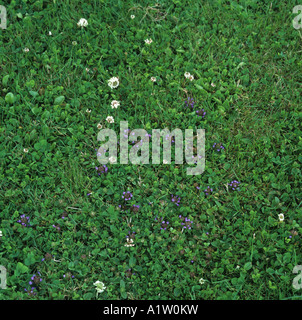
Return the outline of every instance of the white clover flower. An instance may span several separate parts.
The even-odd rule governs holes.
[[[29,53],[29,48],[24,48],[23,51],[27,53],[28,51]]]
[[[91,70],[88,68],[85,69],[87,73]]]
[[[114,118],[111,116],[107,116],[106,121],[109,123],[114,123]]]
[[[99,123],[97,126],[98,129],[102,129],[102,125]]]
[[[4,236],[3,235],[1,229],[0,232],[0,237]]]
[[[88,113],[91,113],[91,109],[86,109],[87,114]]]
[[[135,15],[131,15],[131,19],[134,19],[135,17]]]
[[[156,77],[151,77],[151,79],[149,79],[153,82],[156,82]]]
[[[185,72],[184,74],[185,78],[189,78],[191,76],[189,72]]]
[[[110,163],[114,163],[118,160],[114,157],[112,156],[110,158],[109,156],[109,161]]]
[[[75,45],[73,46],[77,45],[77,41],[72,41],[72,45]]]
[[[149,39],[144,40],[147,45],[148,43],[148,45],[152,43],[153,41],[151,38]]]
[[[212,88],[213,87],[215,87],[217,86],[213,83],[211,83]]]
[[[95,285],[96,287],[97,294],[104,292],[104,291],[106,288],[103,282],[97,281],[92,285]]]
[[[108,80],[108,84],[110,88],[117,88],[119,85],[119,81],[118,77],[112,77],[112,78]]]
[[[87,26],[88,25],[88,21],[86,19],[82,18],[81,18],[77,24],[78,26],[82,27],[82,28]]]
[[[199,281],[202,286],[204,284],[206,280],[202,278],[200,278]]]
[[[50,30],[48,34],[50,36],[52,36],[52,32]]]
[[[124,246],[128,247],[136,245],[133,243],[133,239],[129,238],[127,238],[127,242]]]
[[[113,100],[111,103],[112,110],[114,108],[118,108],[120,106],[120,102],[116,100]]]
[[[283,222],[284,220],[284,214],[279,214],[278,217],[280,222]]]
[[[194,76],[192,75],[190,75],[189,79],[190,81],[194,80]]]
[[[24,153],[28,153],[30,151],[26,148],[23,149]]]

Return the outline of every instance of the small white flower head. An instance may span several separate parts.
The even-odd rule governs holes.
[[[149,39],[144,40],[147,45],[148,43],[148,45],[152,43],[153,41],[151,38]]]
[[[194,80],[194,76],[192,75],[190,75],[189,78],[190,81],[193,81]]]
[[[204,284],[206,280],[202,278],[201,279],[200,277],[199,282],[202,286]]]
[[[109,156],[109,162],[112,163],[116,163],[117,159],[115,157],[111,156],[110,158]]]
[[[77,41],[72,41],[72,45],[75,46],[77,45]]]
[[[187,79],[191,76],[189,72],[185,72],[184,75],[186,79],[187,77]]]
[[[102,293],[106,288],[103,282],[97,281],[92,285],[95,285],[96,287],[97,294]]]
[[[27,53],[28,51],[29,53],[29,47],[28,49],[27,47],[22,50]]]
[[[111,105],[112,109],[117,108],[120,106],[120,102],[116,100],[113,100],[111,103]]]
[[[131,19],[134,19],[135,17],[135,15],[131,15]]]
[[[153,82],[156,82],[156,77],[151,77],[151,79],[149,79]]]
[[[240,269],[240,266],[238,265],[237,264],[236,269]]]
[[[50,30],[48,34],[50,36],[52,36],[52,32]]]
[[[114,118],[111,116],[107,116],[106,121],[109,123],[114,123]]]
[[[91,113],[91,109],[86,109],[87,114],[88,113]]]
[[[283,222],[284,220],[284,214],[279,214],[278,217],[280,222]]]
[[[215,87],[217,86],[213,83],[211,83],[212,88],[213,87]]]
[[[127,238],[127,242],[124,246],[128,247],[136,245],[133,243],[133,239],[129,238]]]
[[[28,153],[30,151],[26,148],[23,149],[24,153]]]
[[[0,237],[4,236],[3,235],[1,229],[0,232]]]
[[[85,69],[88,74],[90,70],[89,68],[88,68]]]
[[[111,89],[116,88],[119,86],[119,81],[118,77],[112,77],[112,78],[108,80],[108,84]]]
[[[98,129],[102,129],[102,125],[99,123],[97,126]]]
[[[87,19],[81,18],[77,24],[79,27],[83,27],[82,28],[87,26],[88,25],[88,21],[86,20]]]

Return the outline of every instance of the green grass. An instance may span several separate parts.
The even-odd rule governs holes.
[[[293,266],[302,265],[301,242],[301,161],[301,132],[302,34],[292,26],[294,1],[223,1],[176,1],[138,1],[46,1],[1,1],[8,13],[7,30],[0,29],[0,229],[4,235],[0,238],[0,264],[7,268],[7,289],[0,289],[0,299],[242,299],[302,299],[301,291],[293,288]],[[99,148],[97,123],[119,132],[119,123],[127,119],[130,129],[144,128],[151,134],[151,129],[202,128],[206,133],[206,169],[202,175],[190,176],[186,174],[187,165],[134,165],[108,164],[108,175],[98,176],[94,167],[98,165],[95,149]],[[129,204],[140,206],[139,211],[121,210],[123,192],[129,190],[134,195]],[[35,296],[28,295],[30,277],[39,271],[43,280],[37,287]],[[183,232],[179,214],[194,221],[192,229]],[[97,297],[93,283],[98,280],[103,281],[107,289]],[[128,231],[135,232],[134,247],[124,247]],[[106,82],[113,76],[119,76],[120,86],[111,90]],[[32,227],[23,227],[17,222],[22,214],[29,216]],[[197,102],[193,113],[183,106],[189,96]],[[225,186],[233,180],[241,181],[240,190],[233,191]],[[170,222],[170,229],[162,230],[156,216]],[[80,18],[88,19],[88,26],[81,29],[76,25]],[[171,193],[182,198],[179,207],[171,202]],[[196,116],[195,111],[202,108],[207,112],[204,120]],[[226,149],[217,153],[212,146],[220,141]],[[119,100],[122,104],[116,110],[110,107],[111,100]],[[202,190],[212,187],[214,192],[207,198]],[[190,82],[184,76],[185,71],[195,76]],[[47,252],[54,257],[48,261],[41,261]],[[115,122],[111,125],[104,119],[113,115]],[[285,220],[281,223],[277,216],[283,212]],[[149,46],[144,43],[146,38],[154,40]],[[152,75],[158,80],[154,83],[150,81]],[[130,267],[134,275],[126,273]],[[200,277],[207,281],[200,285]],[[61,227],[58,233],[53,225]],[[63,211],[69,215],[62,219]]]

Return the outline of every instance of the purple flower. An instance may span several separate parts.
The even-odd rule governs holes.
[[[197,110],[196,112],[197,116],[201,116],[203,119],[205,117],[206,113],[204,110],[205,109],[200,109],[202,110]]]
[[[183,229],[191,229],[193,224],[193,221],[192,221],[186,217],[180,217],[180,218],[183,222],[181,224],[183,227]]]
[[[227,184],[231,187],[231,188],[233,191],[238,190],[238,191],[240,190],[239,185],[241,183],[236,180],[232,180],[234,181],[230,181],[232,182]]]
[[[220,152],[220,151],[225,149],[225,147],[221,144],[223,143],[214,143],[213,147],[216,151]]]
[[[21,215],[19,220],[16,222],[20,223],[23,227],[30,227],[30,219],[27,215],[26,217],[24,213],[23,215]]]
[[[214,191],[213,190],[213,189],[208,186],[207,189],[204,190],[205,195],[207,196]]]
[[[171,197],[171,201],[177,205],[178,206],[179,206],[180,200],[181,198],[178,196],[174,196],[172,193]]]
[[[126,201],[131,200],[131,199],[133,196],[131,192],[129,191],[125,192],[123,192],[122,198]]]
[[[105,174],[108,172],[108,167],[105,165],[99,167],[95,167],[96,171],[97,171],[98,175]]]
[[[185,102],[185,107],[189,107],[194,108],[195,100],[194,102],[193,98],[188,97],[188,98]]]

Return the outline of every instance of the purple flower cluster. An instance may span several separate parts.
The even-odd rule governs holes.
[[[169,225],[169,221],[162,221],[161,224],[161,228],[159,229],[163,230],[167,230],[166,229]]]
[[[230,181],[232,182],[227,184],[231,187],[231,189],[235,191],[236,190],[240,191],[238,190],[240,190],[239,185],[241,183],[236,180],[232,180],[234,181]]]
[[[105,165],[99,167],[95,167],[96,171],[97,171],[98,175],[105,174],[107,173],[108,169],[109,168]]]
[[[206,113],[204,110],[205,109],[200,109],[202,110],[197,110],[196,112],[197,116],[201,116],[203,119],[205,117]]]
[[[74,275],[70,274],[72,273],[68,273],[65,275],[64,273],[63,278],[74,278]]]
[[[193,110],[195,102],[193,99],[193,98],[188,97],[188,100],[185,101],[185,107],[189,107],[190,106]]]
[[[133,194],[129,191],[125,192],[123,192],[122,198],[126,201],[131,200],[131,199],[133,196]]]
[[[37,289],[35,287],[31,287],[31,289],[29,292],[25,287],[24,291],[29,293],[27,294],[30,296],[35,296],[37,293],[33,290]]]
[[[131,211],[135,213],[137,213],[139,210],[140,206],[138,205],[134,205],[131,207]]]
[[[137,273],[132,273],[132,269],[131,268],[127,270],[126,271],[126,277],[131,277],[131,276],[136,274]]]
[[[35,275],[37,274],[35,274],[32,276],[30,281],[29,282],[30,285],[34,284],[37,285],[41,282],[42,282],[42,278],[40,276],[41,275],[40,272],[38,272],[39,276]]]
[[[27,215],[26,217],[24,213],[23,215],[21,215],[19,220],[16,222],[20,223],[23,227],[30,227],[30,219]]]
[[[61,229],[60,226],[52,225],[59,233]]]
[[[171,197],[171,201],[177,205],[178,206],[179,206],[180,200],[181,198],[177,196],[174,196],[172,193]]]
[[[162,217],[158,219],[158,217],[157,217],[153,220],[160,222],[160,227],[161,225],[160,229],[162,230],[166,230],[167,227],[169,227],[169,221],[165,221],[163,220],[164,218]]]
[[[183,222],[180,224],[183,225],[183,229],[191,229],[193,224],[193,221],[192,221],[186,217],[182,217],[180,214],[179,217]]]
[[[214,143],[213,146],[214,149],[219,152],[222,150],[226,149],[225,148],[222,144],[223,143]]]
[[[204,190],[206,196],[207,196],[214,191],[213,190],[213,189],[208,186],[207,189]]]

